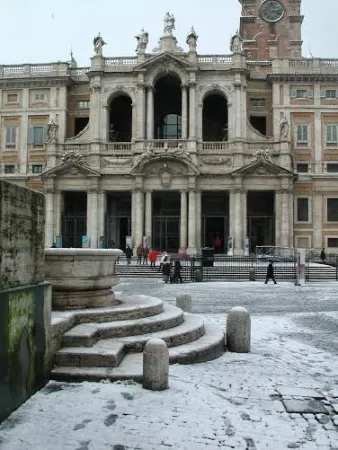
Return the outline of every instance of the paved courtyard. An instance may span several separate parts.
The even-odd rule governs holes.
[[[59,450],[63,449],[84,450],[157,450],[170,448],[180,450],[226,449],[247,450],[285,450],[290,448],[306,450],[338,450],[338,283],[318,283],[296,288],[291,282],[265,285],[257,282],[166,285],[159,280],[122,280],[115,290],[124,294],[133,293],[157,296],[169,303],[174,303],[176,294],[183,291],[192,295],[195,313],[203,314],[206,322],[224,326],[227,312],[234,306],[246,306],[252,315],[252,350],[250,354],[237,354],[227,353],[217,360],[192,366],[170,366],[170,389],[160,393],[143,390],[141,386],[133,383],[50,383],[27,402],[0,426],[0,450]]]

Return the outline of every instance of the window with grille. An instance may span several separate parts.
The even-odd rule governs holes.
[[[42,173],[43,167],[42,165],[32,165],[32,173],[37,174],[38,174]]]
[[[308,222],[309,220],[309,199],[307,198],[297,198],[297,221],[300,222]]]
[[[266,101],[265,98],[250,98],[250,105],[256,107],[261,107],[266,105]]]
[[[338,163],[328,163],[327,166],[327,172],[330,173],[337,173],[338,171]]]
[[[297,172],[302,173],[308,173],[309,169],[309,168],[308,164],[302,163],[299,164],[298,163],[296,167],[297,171]]]
[[[331,124],[326,126],[326,145],[329,146],[334,147],[338,146],[338,125],[336,124]]]
[[[76,108],[79,109],[85,109],[89,108],[89,100],[84,101],[80,100],[82,101],[77,101],[76,104]]]
[[[15,173],[15,166],[13,165],[5,165],[4,170],[5,173],[7,174],[11,174]]]
[[[34,98],[35,102],[44,102],[45,100],[45,94],[43,93],[35,93]]]
[[[327,200],[327,221],[329,222],[334,221],[338,221],[338,198],[330,198],[328,199]]]
[[[296,128],[296,142],[298,146],[308,146],[309,144],[309,126],[305,124],[303,125],[297,125]]]
[[[34,145],[38,145],[39,146],[44,144],[46,140],[46,127],[42,126],[30,126],[28,132],[28,144]]]
[[[16,146],[16,141],[17,127],[15,126],[8,126],[5,131],[5,144],[6,148],[15,148]]]
[[[327,247],[336,248],[338,247],[338,237],[331,237],[333,238],[328,238],[327,241]]]

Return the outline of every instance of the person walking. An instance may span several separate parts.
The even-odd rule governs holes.
[[[163,259],[162,267],[163,281],[167,284],[170,279],[170,262],[167,256],[166,255]]]
[[[129,265],[131,264],[131,260],[133,253],[131,248],[129,247],[131,246],[127,246],[125,252],[128,266]]]
[[[156,250],[154,249],[152,249],[149,254],[150,266],[151,269],[155,268],[156,265],[157,255],[158,254]]]
[[[146,247],[144,248],[143,249],[143,266],[144,264],[148,265],[149,250],[150,249]]]
[[[163,252],[162,255],[160,262],[159,271],[159,273],[162,269],[164,261],[166,261],[168,257],[167,256],[167,252]]]
[[[325,263],[326,256],[324,248],[323,248],[320,254],[320,256],[322,263]]]
[[[277,284],[276,280],[275,282],[274,272],[274,268],[272,262],[270,262],[268,266],[267,271],[265,283],[266,285],[270,279],[275,283],[273,284]]]
[[[137,255],[137,264],[141,264],[142,263],[143,249],[141,246],[138,246],[136,251]]]
[[[178,283],[178,281],[181,283],[183,283],[183,278],[182,280],[181,272],[182,266],[179,260],[176,260],[174,264],[174,268],[173,281],[174,283]]]

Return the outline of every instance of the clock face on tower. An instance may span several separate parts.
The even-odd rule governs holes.
[[[276,0],[266,0],[261,6],[260,11],[260,15],[262,19],[268,22],[276,22],[280,20],[283,16],[285,11],[284,7],[280,1]]]

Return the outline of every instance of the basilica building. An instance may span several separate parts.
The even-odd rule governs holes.
[[[159,28],[159,40],[156,48],[150,50],[147,30],[141,30],[136,39],[136,56],[115,57],[106,55],[104,38],[99,35],[94,38],[90,67],[78,68],[74,59],[68,62],[0,66],[0,111],[1,129],[0,156],[1,178],[46,193],[46,247],[54,243],[66,247],[147,246],[174,252],[185,249],[193,255],[204,247],[217,245],[219,252],[238,255],[256,251],[256,246],[298,247],[333,252],[338,250],[338,60],[302,57],[301,26],[304,18],[301,14],[301,0],[239,0],[242,7],[238,30],[229,44],[224,30],[224,55],[203,55],[198,52],[198,30],[187,30],[186,44],[178,42],[175,36],[175,17],[168,12]]]

